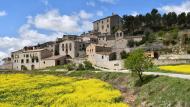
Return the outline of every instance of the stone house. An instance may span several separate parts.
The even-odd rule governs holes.
[[[41,69],[47,67],[45,62],[42,60],[44,59],[52,56],[52,52],[50,50],[46,49],[38,49],[30,50],[26,50],[22,49],[24,50],[20,50],[18,51],[12,52],[11,56],[13,63],[13,70],[23,70],[27,69],[28,70]]]
[[[12,70],[13,66],[13,65],[12,61],[10,57],[9,57],[2,59],[3,63],[4,64],[0,66],[0,69],[7,70]]]
[[[97,20],[93,22],[93,28],[94,32],[100,32],[102,34],[109,34],[109,35],[113,33],[114,30],[120,28],[122,23],[122,20],[120,16],[118,15],[112,14],[112,16],[110,16]]]
[[[86,48],[89,43],[83,42],[84,41],[80,38],[82,37],[74,36],[67,36],[67,38],[63,38],[62,40],[57,42],[59,45],[58,44],[59,48],[59,55],[63,56],[67,56],[69,58],[86,57],[85,56],[86,53],[85,52]]]
[[[118,60],[116,60],[116,53],[114,52],[112,52],[112,48],[110,47],[103,46],[94,44],[92,44],[88,46],[86,50],[87,57],[88,61],[89,61],[94,65],[104,68],[114,69],[114,70],[118,69],[122,69],[123,68],[123,64],[122,61]]]

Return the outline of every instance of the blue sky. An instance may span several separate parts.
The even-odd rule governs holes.
[[[31,45],[55,39],[57,37],[59,37],[63,34],[79,34],[83,32],[91,30],[92,26],[91,22],[95,20],[112,14],[112,12],[119,14],[121,16],[125,14],[131,15],[135,15],[141,13],[143,14],[152,10],[152,8],[158,8],[160,12],[164,12],[175,11],[179,14],[182,10],[186,12],[190,11],[190,0],[13,0],[0,0],[0,59],[10,54],[10,52],[21,48],[26,45]]]

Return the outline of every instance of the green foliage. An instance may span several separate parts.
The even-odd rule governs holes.
[[[122,51],[120,54],[121,59],[126,59],[128,56],[129,55],[125,52],[127,51]]]
[[[70,63],[70,64],[65,65],[65,68],[69,71],[75,70],[76,69],[76,65],[74,63]]]
[[[179,30],[178,29],[175,29],[168,31],[167,34],[165,34],[164,38],[163,36],[164,41],[163,39],[163,44],[167,46],[171,44],[173,45],[177,44],[178,39],[177,41],[178,38],[178,34]]]
[[[127,46],[130,48],[132,48],[136,45],[135,44],[134,40],[128,40]]]
[[[94,69],[91,62],[87,61],[82,62],[84,63],[84,66],[86,70],[89,70]]]
[[[123,16],[123,29],[127,29],[127,31],[129,34],[133,34],[134,32],[143,31],[144,31],[144,35],[147,29],[149,29],[154,32],[157,32],[163,30],[167,31],[172,29],[176,27],[179,28],[183,29],[186,28],[190,28],[190,12],[186,14],[185,12],[182,13],[178,15],[174,12],[165,13],[162,15],[159,13],[157,9],[152,9],[152,11],[144,15],[140,14],[136,16],[126,15]]]
[[[83,64],[79,64],[77,70],[85,70],[85,68]]]
[[[22,64],[21,69],[24,71],[28,70],[26,66],[24,64],[23,66]]]
[[[143,79],[142,75],[144,71],[149,69],[149,68],[153,67],[153,64],[150,58],[149,58],[144,55],[144,51],[140,49],[139,49],[137,50],[136,50],[129,54],[128,58],[125,60],[125,66],[126,68],[131,70],[132,72],[133,73],[138,75],[141,81],[143,81]]]

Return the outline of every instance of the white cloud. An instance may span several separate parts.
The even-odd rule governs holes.
[[[93,14],[87,13],[86,11],[82,10],[77,14],[69,15],[61,15],[58,10],[52,10],[44,14],[40,14],[36,16],[33,20],[33,23],[37,28],[42,29],[54,31],[59,32],[71,33],[75,33],[84,32],[84,30],[79,26],[83,26],[81,22],[84,21],[88,20],[93,17]],[[87,29],[90,30],[90,29],[91,28]]]
[[[85,19],[89,19],[93,17],[93,14],[89,13],[85,12],[87,11],[81,10],[79,13],[80,18]]]
[[[8,56],[5,52],[1,52],[0,50],[0,66],[2,64],[1,60],[4,58]]]
[[[140,14],[139,13],[135,11],[134,10],[131,14],[132,16],[136,16]]]
[[[104,15],[103,11],[97,11],[96,15],[102,17]]]
[[[183,2],[179,5],[167,5],[160,8],[158,9],[160,10],[167,13],[170,12],[177,12],[175,13],[179,14],[183,12],[187,12],[185,13],[190,12],[190,1],[188,0],[184,2]]]
[[[0,11],[0,16],[6,16],[7,15],[6,11],[2,10],[4,11]]]
[[[99,0],[99,1],[104,3],[115,4],[116,2],[116,0]]]
[[[96,6],[95,2],[91,1],[86,2],[86,5],[89,6],[95,7]]]
[[[0,57],[5,57],[6,55],[10,55],[10,52],[23,48],[25,46],[36,45],[36,44],[54,40],[58,37],[62,37],[63,34],[79,34],[83,32],[91,30],[92,28],[91,17],[92,19],[94,15],[83,10],[82,10],[77,13],[77,12],[70,15],[64,15],[58,12],[60,11],[57,10],[51,10],[45,13],[39,14],[35,16],[28,16],[27,18],[27,22],[19,28],[18,32],[18,36],[6,36],[0,35]],[[45,33],[40,33],[41,29],[42,30],[48,31]]]

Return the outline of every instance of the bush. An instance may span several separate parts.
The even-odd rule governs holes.
[[[22,71],[27,71],[28,70],[26,66],[22,65],[21,68]]]
[[[65,67],[68,71],[75,70],[76,69],[76,65],[72,63],[65,65]]]
[[[86,70],[94,69],[91,63],[92,62],[86,61],[83,62]]]
[[[85,70],[85,68],[83,64],[79,64],[77,70]]]

